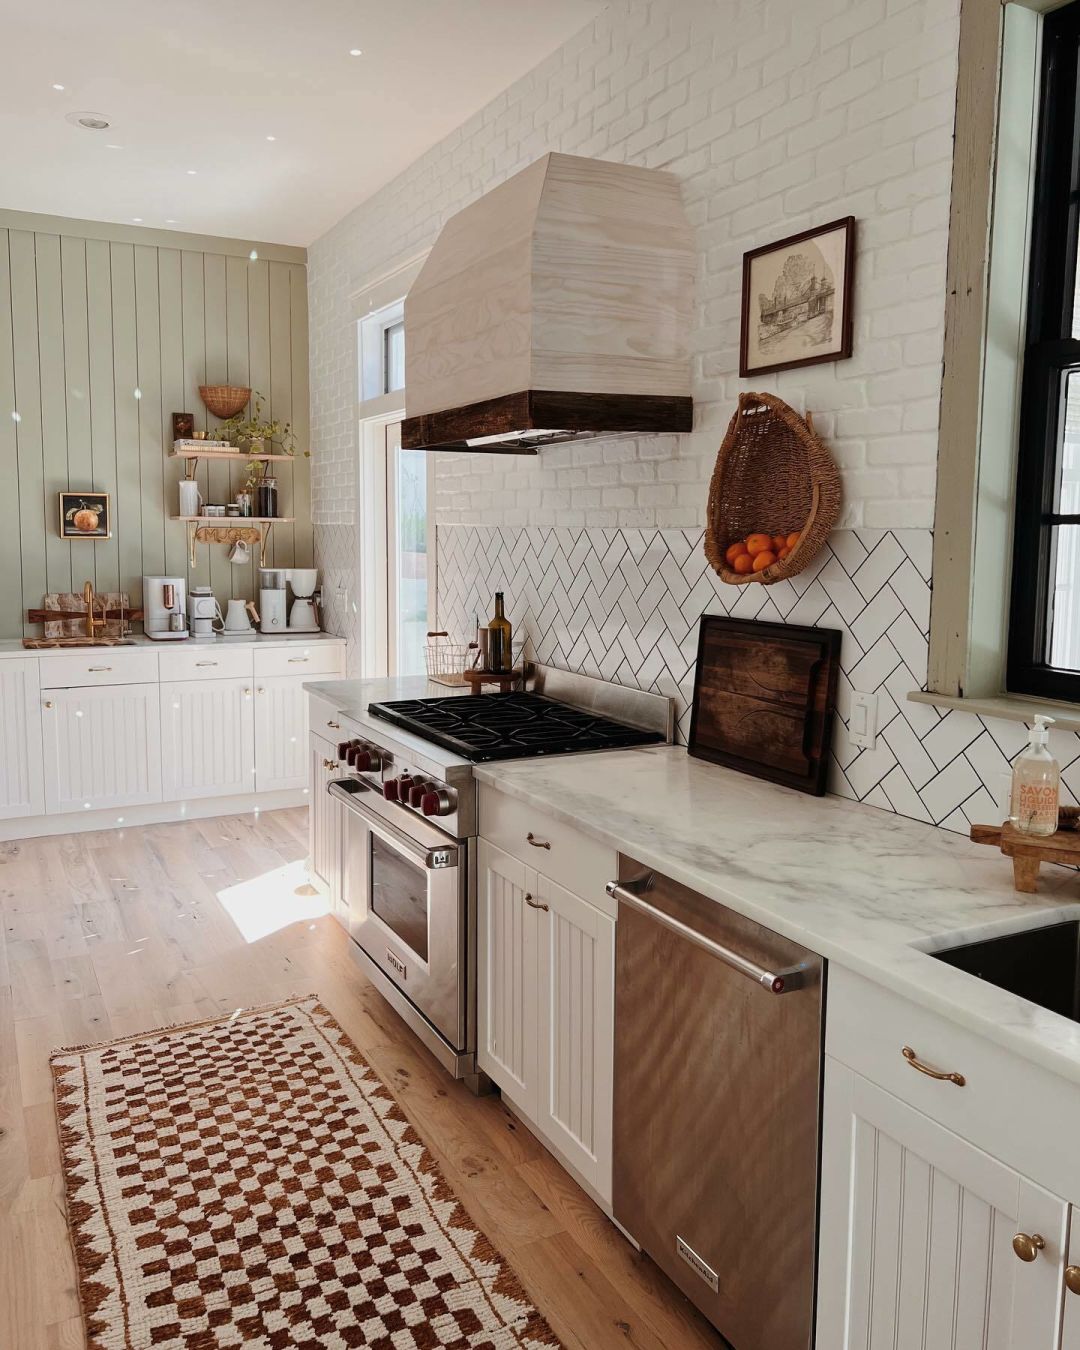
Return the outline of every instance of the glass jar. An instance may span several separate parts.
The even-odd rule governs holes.
[[[257,517],[274,518],[278,516],[278,489],[276,477],[270,476],[265,476],[257,483],[255,496],[256,504],[256,513]]]

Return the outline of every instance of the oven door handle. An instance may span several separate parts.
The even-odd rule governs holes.
[[[606,893],[621,904],[625,904],[702,949],[734,970],[752,980],[774,994],[781,994],[800,988],[805,974],[798,967],[777,971],[770,971],[738,953],[700,934],[696,930],[644,901],[637,892],[649,889],[652,879],[650,874],[637,880],[621,882],[611,881],[606,884]]]
[[[357,799],[359,792],[372,790],[366,786],[357,783],[358,790],[347,790],[336,780],[327,785],[329,794],[343,803],[351,811],[358,815],[370,829],[392,847],[426,870],[448,871],[458,866],[459,847],[451,843],[429,847],[419,844],[409,836],[364,807]]]

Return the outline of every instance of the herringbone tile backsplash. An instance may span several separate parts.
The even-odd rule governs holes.
[[[1011,759],[1026,742],[1022,725],[908,702],[907,693],[925,687],[930,603],[931,533],[926,530],[838,530],[812,565],[795,579],[770,586],[728,586],[709,568],[702,550],[702,529],[565,528],[446,525],[438,528],[439,623],[454,636],[471,637],[476,619],[488,620],[494,591],[503,590],[514,629],[528,637],[530,655],[541,662],[676,697],[680,740],[687,738],[700,617],[707,613],[840,629],[843,639],[829,788],[836,793],[966,834],[971,822],[999,822]],[[878,739],[873,751],[850,745],[847,727],[852,689],[878,693]],[[1080,787],[1080,736],[1056,732],[1051,746],[1063,769],[1063,800],[1072,800]]]

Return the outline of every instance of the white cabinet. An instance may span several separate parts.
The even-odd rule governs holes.
[[[255,776],[259,792],[301,788],[308,784],[307,696],[303,688],[304,676],[286,675],[257,678],[254,704],[255,726]]]
[[[537,915],[529,885],[535,886],[535,873],[524,864],[480,838],[478,865],[478,1011],[477,1052],[478,1064],[499,1086],[502,1091],[530,1120],[537,1121],[539,1096],[537,1086],[539,1018],[538,1014]]]
[[[342,773],[336,755],[336,746],[311,732],[308,745],[310,796],[309,825],[310,850],[309,873],[312,881],[329,899],[332,912],[348,931],[348,917],[342,893],[343,806],[327,792],[328,783]]]
[[[43,690],[42,697],[42,735],[46,808],[49,813],[65,813],[162,801],[159,711],[159,685],[155,683]]]
[[[0,662],[0,818],[8,819],[42,814],[45,809],[41,746],[41,715],[37,659],[12,658]]]
[[[613,1025],[614,919],[483,838],[479,842],[478,885],[478,1063],[541,1136],[603,1199],[610,1200]]]
[[[537,1015],[539,1025],[536,1124],[574,1166],[605,1198],[611,1194],[611,1179],[615,920],[538,872],[534,891],[542,906],[537,913],[538,982]]]
[[[233,795],[253,791],[255,764],[253,698],[251,678],[232,679],[207,678],[161,684],[161,730],[163,799],[167,800]]]

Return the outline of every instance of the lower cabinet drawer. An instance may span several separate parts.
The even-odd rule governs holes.
[[[253,660],[251,647],[193,644],[159,653],[160,677],[162,682],[217,679],[253,679]]]
[[[39,659],[40,685],[41,689],[56,689],[105,685],[136,684],[150,683],[158,681],[158,652],[106,647],[77,654],[73,653],[42,655]]]
[[[617,878],[617,854],[615,850],[583,834],[572,826],[538,811],[528,804],[481,783],[479,790],[479,834],[498,847],[613,917],[617,916],[617,902],[608,897],[605,890],[606,882]]]
[[[344,648],[338,644],[326,642],[307,644],[295,641],[279,647],[256,647],[254,653],[254,672],[256,676],[294,675],[314,678],[323,675],[336,675],[342,672],[344,664]]]
[[[1075,1123],[1080,1117],[1080,1087],[948,1019],[833,963],[829,970],[826,1027],[826,1053],[966,1140],[1058,1194],[1080,1201],[1080,1159],[1075,1146]],[[920,1071],[916,1064],[935,1073],[961,1074],[964,1086]]]

